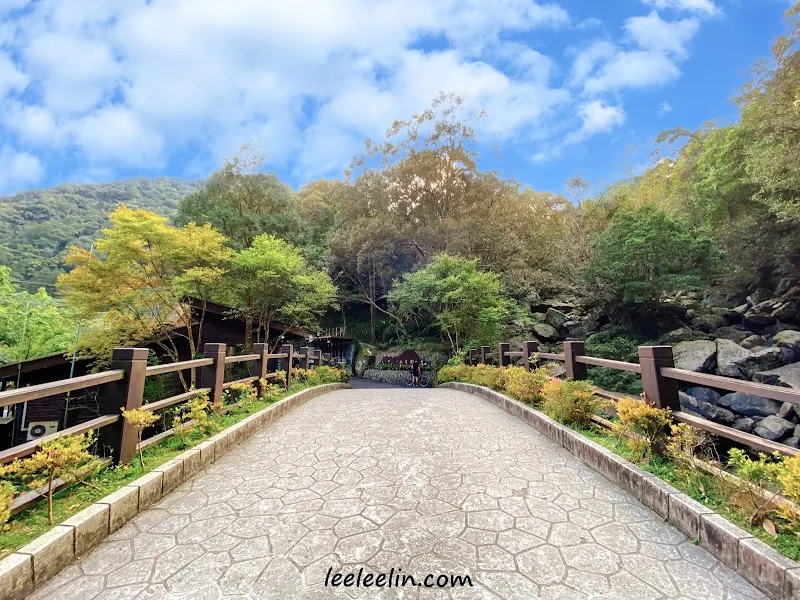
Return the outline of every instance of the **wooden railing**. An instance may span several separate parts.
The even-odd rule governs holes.
[[[564,343],[564,352],[560,354],[539,352],[537,341],[523,342],[523,350],[511,352],[509,343],[500,343],[497,352],[492,352],[490,345],[468,350],[464,361],[469,365],[490,364],[495,360],[500,367],[509,367],[513,358],[523,357],[523,367],[530,370],[537,360],[551,360],[565,363],[567,377],[580,380],[587,379],[587,365],[625,371],[640,374],[646,400],[657,407],[671,410],[675,420],[760,451],[771,453],[776,451],[787,456],[799,453],[797,449],[750,434],[683,411],[680,404],[678,382],[683,382],[737,392],[742,392],[800,406],[800,390],[739,380],[721,376],[699,373],[675,368],[671,346],[642,346],[638,348],[639,364],[593,357],[585,355],[585,343],[581,341],[569,341]],[[598,389],[596,393],[612,400],[618,400],[622,395]]]
[[[42,400],[55,395],[102,385],[107,386],[102,416],[0,452],[0,465],[34,453],[45,441],[98,429],[101,445],[110,448],[113,463],[127,463],[136,455],[136,431],[121,417],[121,409],[129,410],[139,408],[156,411],[183,403],[202,393],[207,393],[211,402],[218,405],[222,403],[223,390],[237,383],[254,383],[261,379],[279,379],[288,387],[291,381],[291,369],[269,371],[269,361],[273,359],[286,359],[286,367],[292,367],[296,361],[304,369],[331,363],[330,355],[304,346],[299,353],[295,353],[291,345],[283,345],[278,353],[269,353],[267,344],[254,344],[254,354],[227,356],[226,344],[205,344],[203,358],[152,366],[147,366],[148,348],[118,348],[113,351],[110,371],[0,392],[0,407],[26,402]],[[152,402],[142,403],[146,377],[182,371],[200,367],[200,388]],[[251,376],[234,381],[225,382],[225,365],[249,361]],[[155,437],[157,441],[171,434],[170,430]]]

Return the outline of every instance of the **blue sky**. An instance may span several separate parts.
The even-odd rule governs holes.
[[[422,110],[439,91],[459,93],[471,107],[487,109],[477,133],[486,145],[483,164],[538,190],[563,191],[565,181],[578,171],[597,188],[646,167],[656,134],[677,125],[695,128],[711,118],[729,122],[737,117],[730,99],[756,59],[767,56],[771,42],[782,30],[781,16],[791,3],[781,0],[280,0],[0,0],[0,194],[64,182],[101,181],[137,176],[205,177],[244,142],[258,142],[268,157],[268,167],[294,188],[319,177],[339,177],[366,137],[380,138],[392,121]],[[499,145],[502,160],[488,149]]]

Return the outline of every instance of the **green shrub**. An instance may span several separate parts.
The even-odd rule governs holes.
[[[543,401],[540,408],[549,416],[560,422],[581,427],[588,427],[592,422],[591,417],[599,414],[604,404],[602,400],[595,395],[588,381],[577,381],[570,379],[564,381],[555,379],[546,382],[542,389]]]
[[[437,374],[437,382],[442,383],[456,381],[472,383],[472,369],[474,368],[462,363],[461,364],[445,366],[440,369]]]

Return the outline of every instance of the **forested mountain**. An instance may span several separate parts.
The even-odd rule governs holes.
[[[23,192],[10,197],[0,197],[0,264],[10,266],[14,280],[27,282],[21,286],[31,291],[42,285],[53,285],[61,267],[62,254],[70,244],[88,248],[99,235],[101,228],[108,225],[108,214],[120,202],[133,207],[144,208],[168,217],[174,213],[181,198],[198,189],[201,184],[172,178],[137,178],[128,180],[99,184],[64,184],[48,189]]]

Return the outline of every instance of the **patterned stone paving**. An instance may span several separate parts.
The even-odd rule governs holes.
[[[527,425],[482,399],[452,390],[367,389],[337,391],[310,401],[265,428],[107,539],[96,551],[65,570],[31,597],[37,600],[281,599],[354,598],[487,599],[605,600],[677,598],[708,600],[764,598],[759,592],[621,490]],[[474,588],[324,588],[324,579],[330,567],[336,570],[386,572],[393,568],[418,577],[430,573],[470,574]]]

